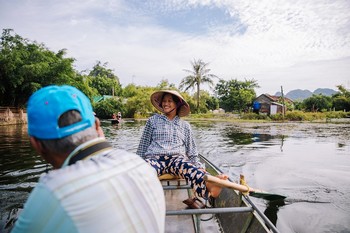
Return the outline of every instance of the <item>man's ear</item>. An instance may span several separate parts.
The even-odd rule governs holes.
[[[95,117],[95,127],[98,134],[98,137],[102,137],[104,138],[105,136],[103,130],[102,130],[99,118]]]
[[[30,142],[33,147],[38,153],[39,154],[41,155],[44,154],[44,149],[40,141],[38,140],[34,137],[30,136]]]
[[[54,155],[51,154],[43,145],[40,140],[39,140],[34,137],[30,137],[30,142],[32,146],[37,152],[44,160],[52,165],[55,169],[61,167],[65,158],[56,154]]]

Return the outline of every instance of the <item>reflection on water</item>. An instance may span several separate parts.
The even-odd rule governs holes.
[[[350,124],[342,124],[280,123],[240,124],[230,123],[218,123],[214,124],[200,125],[192,124],[201,153],[203,154],[237,182],[240,174],[244,174],[249,185],[254,188],[260,188],[269,192],[287,196],[286,203],[269,203],[259,199],[253,199],[266,213],[273,221],[277,221],[277,228],[284,232],[350,232],[350,187],[349,183],[350,171]]]
[[[285,205],[285,203],[283,199],[279,199],[281,200],[268,201],[266,205],[266,210],[265,208],[264,214],[269,218],[272,223],[276,226],[278,217],[277,214],[280,207]]]
[[[5,220],[9,212],[10,211],[15,208],[21,208],[27,198],[29,193],[36,184],[41,173],[45,170],[46,166],[38,155],[31,149],[27,134],[27,127],[23,125],[15,125],[13,126],[4,126],[0,127],[0,195],[1,225],[0,229],[2,229]]]
[[[259,124],[214,122],[208,121],[193,121],[191,124],[199,152],[204,155],[237,182],[240,174],[244,174],[248,184],[252,187],[287,196],[286,202],[269,202],[256,198],[251,198],[277,226],[282,232],[350,232],[350,187],[349,183],[350,171],[350,124],[302,124],[298,123],[276,124]],[[27,137],[26,126],[0,127],[0,194],[1,224],[0,229],[2,229],[6,218],[11,209],[22,207],[30,191],[35,185],[40,175],[47,167],[46,163],[31,148]],[[124,119],[122,124],[112,126],[109,121],[102,122],[106,137],[115,147],[135,152],[144,127],[145,121],[137,121]]]

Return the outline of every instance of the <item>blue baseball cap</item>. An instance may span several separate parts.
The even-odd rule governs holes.
[[[28,130],[28,134],[39,139],[59,139],[74,134],[94,125],[95,121],[95,118],[91,103],[88,97],[75,87],[64,85],[62,86],[52,85],[43,88],[35,92],[29,99],[27,108]],[[71,125],[66,126],[59,128],[58,122],[61,115],[70,110],[75,110],[81,113],[82,120]]]

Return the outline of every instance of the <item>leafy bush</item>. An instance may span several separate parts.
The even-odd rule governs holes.
[[[282,121],[286,119],[286,116],[282,117],[284,116],[280,113],[272,115],[269,116],[271,120],[276,121]]]
[[[305,114],[301,111],[290,111],[286,113],[285,118],[289,120],[290,121],[302,121],[306,119],[306,118]]]
[[[241,119],[248,120],[267,120],[271,119],[266,115],[264,114],[248,113],[244,113],[242,114],[241,115]]]
[[[217,118],[215,114],[211,113],[204,113],[206,114],[202,113],[198,113],[200,114],[196,113],[192,114],[191,112],[191,118],[197,118],[195,119],[202,118],[206,118],[204,119],[213,118]]]
[[[325,114],[326,118],[344,118],[348,117],[349,113],[350,112],[338,111],[332,111],[330,112],[326,112]]]
[[[102,119],[108,119],[112,118],[113,113],[121,112],[123,116],[124,108],[122,102],[120,99],[113,98],[109,98],[101,101],[97,103],[93,104],[94,110],[97,116]]]

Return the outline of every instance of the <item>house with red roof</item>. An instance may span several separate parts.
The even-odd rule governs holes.
[[[287,110],[287,106],[293,106],[294,102],[290,99],[285,97],[279,96],[274,96],[267,94],[261,94],[261,95],[257,97],[254,101],[253,107],[253,111],[257,113],[264,113],[269,115],[273,115],[279,113],[285,113]]]

